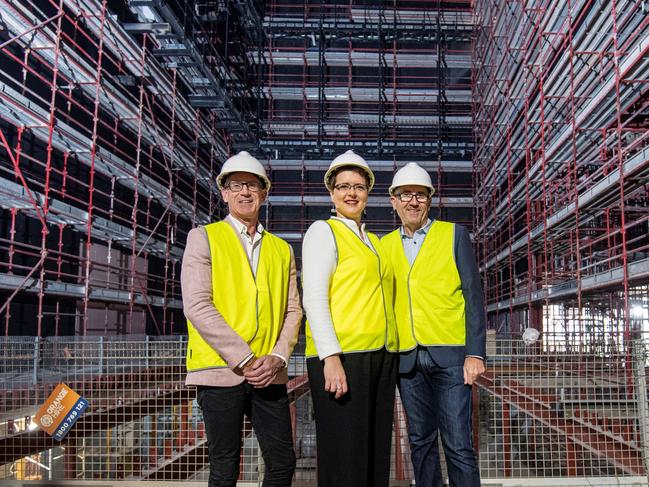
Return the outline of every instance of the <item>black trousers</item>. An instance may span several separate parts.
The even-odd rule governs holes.
[[[397,355],[389,353],[383,349],[378,351],[343,354],[341,358],[347,379],[349,392],[336,401],[334,395],[324,391],[323,363],[316,357],[307,359],[307,367],[315,412],[317,444],[318,487],[387,487],[389,480],[393,414],[397,368]]]
[[[232,487],[236,485],[239,473],[242,431],[244,414],[250,419],[258,439],[265,465],[264,487],[290,487],[295,467],[295,459],[288,399],[286,385],[272,385],[257,390],[245,382],[239,385],[231,387],[198,387],[197,399],[203,414],[208,445],[210,468],[209,487]]]

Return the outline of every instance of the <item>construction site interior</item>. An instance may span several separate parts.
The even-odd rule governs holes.
[[[399,226],[386,191],[396,170],[412,160],[428,170],[436,187],[430,217],[460,223],[471,231],[486,299],[488,330],[488,370],[473,388],[474,440],[484,485],[646,485],[649,474],[649,408],[646,373],[649,324],[649,2],[642,0],[322,0],[0,0],[0,327],[0,483],[23,485],[25,481],[206,481],[208,469],[206,439],[194,389],[184,386],[187,333],[180,289],[180,268],[188,230],[226,216],[215,179],[225,158],[245,149],[262,161],[274,185],[261,213],[264,227],[292,244],[299,270],[302,238],[311,222],[330,216],[331,202],[322,180],[332,158],[351,148],[366,159],[377,176],[365,216],[368,228],[381,236]],[[302,334],[289,364],[289,393],[298,466],[294,485],[315,485],[315,432]],[[62,442],[34,427],[33,416],[56,385],[63,381],[89,401],[89,408]],[[403,409],[396,401],[390,476],[395,485],[410,485],[413,477]],[[258,485],[265,471],[254,434],[247,424],[242,451],[241,485]],[[536,341],[521,338],[527,327],[541,332]]]

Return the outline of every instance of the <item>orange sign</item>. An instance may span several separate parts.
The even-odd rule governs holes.
[[[65,384],[61,382],[54,390],[38,411],[35,417],[36,423],[47,433],[59,441],[63,439],[73,425],[88,406],[88,402]]]

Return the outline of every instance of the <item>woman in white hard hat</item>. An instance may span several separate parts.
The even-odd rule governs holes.
[[[392,303],[393,276],[382,255],[377,237],[366,231],[361,218],[374,182],[374,175],[365,160],[352,151],[348,151],[333,160],[325,176],[325,185],[329,191],[336,213],[331,219],[313,222],[304,237],[302,272],[305,310],[307,314],[307,365],[315,412],[318,455],[318,487],[379,487],[388,485],[390,462],[391,430],[397,367],[396,354],[388,352],[396,350],[396,331]]]

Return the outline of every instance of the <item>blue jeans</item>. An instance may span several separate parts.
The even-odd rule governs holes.
[[[266,467],[263,487],[290,487],[296,462],[293,446],[292,431],[286,385],[270,385],[264,388],[256,389],[245,382],[234,387],[198,387],[197,401],[202,410],[208,446],[210,469],[208,487],[232,487],[236,485],[239,474],[241,442],[244,414],[250,418],[260,446]]]
[[[438,447],[438,432],[441,437],[448,469],[449,483],[451,487],[480,487],[480,479],[472,443],[471,412],[471,387],[464,384],[462,365],[445,368],[438,367],[425,349],[419,349],[417,363],[411,372],[399,376],[399,388],[407,419],[412,461],[414,469],[416,485],[420,487],[439,487],[443,486]]]

